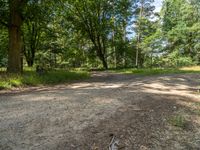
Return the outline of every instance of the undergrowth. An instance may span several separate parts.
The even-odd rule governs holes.
[[[89,77],[89,73],[85,71],[75,71],[57,70],[52,70],[40,75],[35,72],[36,71],[29,69],[31,70],[25,70],[23,74],[22,75],[12,74],[7,74],[5,71],[1,72],[0,77],[0,89],[8,89],[14,87],[33,86],[41,85],[56,84],[64,83],[76,80],[84,79]]]

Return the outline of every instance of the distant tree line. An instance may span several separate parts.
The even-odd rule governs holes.
[[[7,67],[7,71],[13,73],[22,73],[24,64],[32,68],[35,65],[67,68],[76,67],[99,68],[104,68],[145,67],[171,67],[200,64],[200,0],[164,0],[162,8],[160,13],[156,13],[153,4],[154,0],[59,0],[0,0],[0,67]]]

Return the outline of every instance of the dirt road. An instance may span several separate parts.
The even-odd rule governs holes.
[[[107,73],[103,73],[94,73],[92,78],[81,82],[67,85],[60,85],[52,87],[30,88],[23,91],[1,92],[0,97],[0,149],[3,150],[63,150],[107,150],[113,135],[119,142],[118,149],[125,150],[145,150],[149,149],[156,150],[167,149],[165,150],[186,149],[196,150],[200,149],[200,96],[196,93],[196,89],[200,83],[200,75],[196,74],[173,75],[144,77]],[[175,116],[182,119],[170,119]]]

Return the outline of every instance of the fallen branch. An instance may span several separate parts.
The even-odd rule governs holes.
[[[119,142],[118,138],[117,140],[116,137],[114,135],[113,136],[109,145],[109,150],[118,150]]]

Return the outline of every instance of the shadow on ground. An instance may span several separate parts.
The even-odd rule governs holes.
[[[200,146],[200,95],[194,94],[199,82],[200,75],[196,74],[172,75],[161,76],[141,77],[130,75],[114,74],[104,73],[102,74],[94,74],[93,78],[79,83],[75,83],[67,85],[60,85],[53,87],[44,87],[26,90],[21,92],[19,91],[12,93],[8,92],[0,95],[0,149],[61,149],[72,150],[85,149],[102,150],[107,149],[113,135],[119,140],[119,149],[133,150],[144,149],[198,149]],[[183,128],[175,126],[170,123],[170,118],[179,115],[185,117],[186,126]]]

